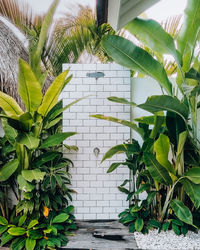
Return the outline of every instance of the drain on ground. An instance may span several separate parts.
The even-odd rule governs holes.
[[[93,235],[93,237],[98,238],[109,240],[116,241],[124,241],[125,239],[124,240],[122,235],[105,234],[102,232],[95,232],[91,235]]]

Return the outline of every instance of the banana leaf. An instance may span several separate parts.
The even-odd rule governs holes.
[[[160,24],[153,20],[148,20],[139,18],[135,18],[135,19],[128,23],[125,27],[128,31],[134,35],[142,42],[151,49],[156,52],[163,55],[164,54],[169,54],[173,56],[179,65],[181,65],[181,59],[179,53],[176,49],[175,47],[175,43],[172,37],[164,30]]]
[[[149,76],[153,78],[160,83],[160,85],[164,88],[166,92],[170,95],[172,94],[172,85],[168,78],[166,73],[162,65],[157,61],[147,52],[139,47],[135,45],[130,41],[126,39],[119,36],[112,35],[108,35],[103,37],[102,41],[102,45],[106,52],[112,57],[115,62],[128,68],[139,72]]]

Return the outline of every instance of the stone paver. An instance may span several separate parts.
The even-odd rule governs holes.
[[[66,247],[61,249],[78,249],[82,250],[84,249],[93,250],[97,249],[106,250],[127,250],[138,249],[134,236],[134,235],[129,233],[127,228],[122,225],[116,221],[77,221],[77,225],[79,229],[76,231],[76,235],[69,238],[69,242]]]

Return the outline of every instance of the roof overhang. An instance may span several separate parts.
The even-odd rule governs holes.
[[[98,25],[107,22],[114,28],[112,29],[118,30],[122,28],[129,22],[135,18],[160,0],[97,0],[97,21]]]

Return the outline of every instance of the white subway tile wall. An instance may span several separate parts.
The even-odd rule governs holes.
[[[106,160],[104,163],[100,164],[102,158],[105,152],[111,147],[124,142],[130,138],[130,132],[129,128],[118,124],[90,117],[91,114],[102,114],[130,120],[130,111],[128,106],[108,101],[106,98],[110,96],[122,97],[128,99],[130,98],[130,71],[127,69],[117,64],[63,64],[63,70],[70,68],[70,73],[73,73],[73,78],[64,89],[62,94],[63,100],[63,105],[67,105],[76,99],[81,97],[88,96],[87,98],[79,102],[63,113],[63,131],[76,131],[78,134],[65,141],[65,144],[78,146],[79,152],[66,152],[66,154],[74,163],[74,168],[71,169],[72,179],[72,187],[77,193],[73,195],[73,203],[75,207],[75,215],[77,219],[85,220],[106,219],[117,219],[119,213],[129,206],[126,201],[126,196],[120,192],[117,187],[124,180],[129,177],[129,172],[127,168],[122,167],[109,174],[105,173],[112,162],[123,160],[125,156],[121,155],[113,157],[112,160]],[[100,72],[104,73],[104,77],[97,79],[88,77],[86,73],[93,73]],[[95,156],[94,151],[95,147],[99,148],[100,152],[98,156]]]

